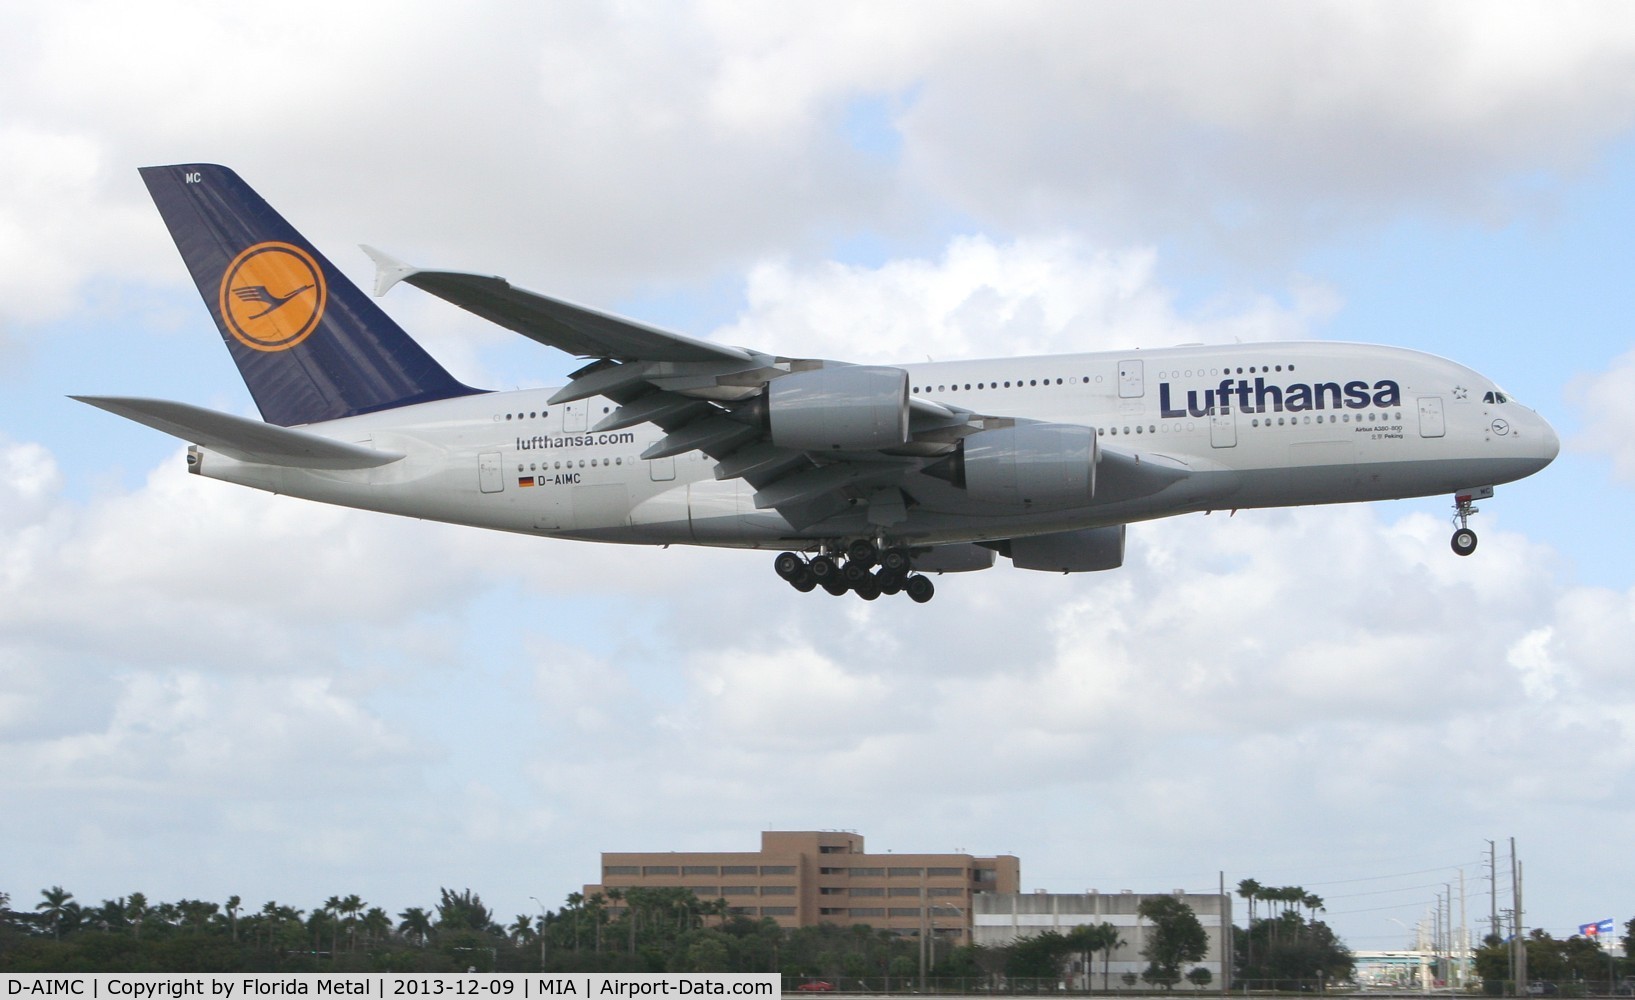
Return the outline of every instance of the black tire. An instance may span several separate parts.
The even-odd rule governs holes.
[[[816,588],[818,582],[803,565],[796,574],[789,579],[790,584],[798,591],[806,594]]]
[[[857,539],[848,544],[846,551],[848,563],[856,563],[866,568],[871,566],[879,559],[879,552],[873,542],[867,539]]]
[[[890,548],[881,556],[881,565],[883,569],[899,576],[903,576],[907,574],[910,568],[911,560],[908,552],[901,548]]]
[[[833,559],[826,555],[819,555],[811,560],[808,564],[808,569],[819,582],[823,582],[837,576],[838,568]]]
[[[1478,541],[1476,533],[1469,528],[1462,528],[1455,531],[1452,537],[1451,544],[1452,549],[1458,556],[1469,556],[1476,550]]]
[[[934,583],[928,578],[922,575],[915,575],[909,577],[905,583],[904,588],[911,599],[916,603],[925,603],[933,598],[935,591]]]
[[[784,552],[775,557],[774,568],[779,577],[791,581],[796,577],[797,573],[805,568],[803,560],[796,554],[792,552]]]
[[[904,581],[903,577],[882,569],[875,574],[875,579],[881,594],[894,595],[903,591]]]
[[[868,566],[855,561],[849,560],[841,568],[841,576],[849,584],[855,586],[871,576]]]
[[[882,590],[875,582],[871,576],[857,583],[853,588],[854,592],[865,601],[874,601],[881,596]]]
[[[821,581],[820,585],[829,593],[834,596],[844,596],[850,589],[845,582],[836,577],[831,577],[828,579]]]

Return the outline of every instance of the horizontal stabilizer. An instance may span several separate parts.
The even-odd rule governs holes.
[[[403,453],[382,451],[339,441],[311,433],[172,401],[127,397],[74,396],[70,397],[242,461],[281,466],[322,469],[365,469],[386,465],[404,458]]]

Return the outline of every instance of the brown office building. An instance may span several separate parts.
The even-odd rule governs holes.
[[[867,854],[862,835],[848,832],[770,832],[762,832],[760,852],[602,853],[602,883],[584,886],[586,896],[614,888],[686,888],[704,900],[725,899],[734,912],[754,918],[769,917],[785,928],[831,923],[846,926],[861,924],[912,935],[930,927],[939,939],[970,942],[973,894],[1019,892],[1019,862],[1015,856],[977,857],[966,854]]]

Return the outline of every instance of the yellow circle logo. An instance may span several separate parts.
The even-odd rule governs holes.
[[[327,285],[314,257],[297,247],[281,242],[263,242],[244,250],[232,262],[222,278],[219,306],[223,322],[236,339],[255,350],[273,352],[293,348],[313,332],[322,318],[327,301]]]

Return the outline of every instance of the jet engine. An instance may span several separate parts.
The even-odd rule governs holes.
[[[862,451],[898,447],[909,441],[909,396],[908,373],[901,368],[841,365],[794,373],[771,381],[762,394],[734,410],[737,419],[764,427],[775,445],[809,451]]]
[[[1126,526],[1120,524],[1088,529],[1012,539],[993,544],[997,551],[1009,557],[1017,568],[1068,573],[1118,569],[1124,561]]]
[[[961,440],[953,455],[923,470],[966,490],[972,499],[1002,505],[1047,509],[1083,506],[1094,497],[1095,467],[1100,455],[1095,429],[1079,425],[1044,423],[1019,423],[1011,427],[978,432]]]

